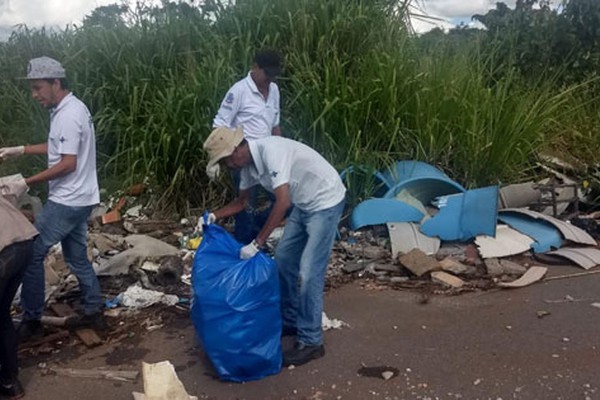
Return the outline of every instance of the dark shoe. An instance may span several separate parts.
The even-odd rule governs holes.
[[[297,334],[297,329],[294,327],[287,326],[283,326],[281,335],[282,337],[291,336],[296,336]]]
[[[24,397],[25,395],[24,389],[18,380],[16,380],[11,384],[6,385],[4,384],[0,384],[0,395],[8,398],[12,400],[20,399]]]
[[[18,337],[21,342],[25,342],[33,340],[40,339],[44,336],[44,330],[40,320],[25,320],[27,321],[22,321],[18,328]]]
[[[305,364],[310,361],[325,356],[325,350],[323,345],[307,345],[298,341],[293,348],[289,350],[284,352],[283,357],[283,366],[286,367],[291,365],[298,366]]]
[[[77,328],[90,328],[97,331],[104,332],[108,330],[109,328],[107,323],[102,312],[98,312],[94,314],[86,315],[82,316],[75,324]]]

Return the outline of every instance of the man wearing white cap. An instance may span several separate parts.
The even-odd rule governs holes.
[[[43,335],[43,330],[40,322],[44,306],[44,260],[50,248],[61,242],[63,255],[67,264],[78,280],[83,299],[84,316],[80,320],[81,325],[90,325],[101,330],[106,327],[101,311],[102,301],[98,280],[87,256],[87,220],[93,208],[99,201],[99,191],[97,182],[95,136],[91,115],[87,107],[68,90],[64,67],[57,61],[48,57],[39,57],[29,61],[27,75],[33,99],[50,111],[50,128],[47,142],[41,144],[0,148],[0,159],[6,159],[24,154],[48,155],[48,169],[27,178],[7,183],[4,192],[22,193],[34,184],[49,182],[49,199],[34,222],[39,234],[34,243],[33,258],[24,275],[21,302],[24,313],[19,333],[23,340]]]
[[[284,228],[284,233],[275,251],[275,259],[279,271],[281,295],[282,335],[296,335],[296,345],[283,353],[283,366],[300,365],[325,355],[321,325],[325,273],[339,222],[345,203],[345,188],[335,168],[313,149],[297,141],[277,136],[273,136],[250,141],[245,139],[241,127],[234,130],[223,127],[214,129],[203,145],[209,156],[208,168],[218,163],[240,172],[240,183],[238,197],[226,206],[210,214],[207,223],[234,215],[243,210],[251,188],[258,184],[275,195],[275,202],[266,222],[254,240],[240,250],[240,258],[245,259],[253,257],[265,243],[271,233],[282,221],[288,209],[293,208]]]

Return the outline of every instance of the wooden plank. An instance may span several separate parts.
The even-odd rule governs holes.
[[[88,328],[84,329],[80,329],[75,331],[76,334],[82,341],[87,347],[94,347],[99,345],[103,343],[102,339],[98,336],[94,330]]]
[[[54,303],[49,305],[51,306],[50,307],[55,314],[59,317],[68,317],[72,316],[77,315],[76,313],[68,304],[64,303]]]
[[[83,369],[65,368],[51,367],[47,369],[55,374],[79,378],[88,378],[105,379],[119,381],[128,381],[132,382],[136,380],[139,375],[139,371],[129,370],[114,370],[92,369]]]

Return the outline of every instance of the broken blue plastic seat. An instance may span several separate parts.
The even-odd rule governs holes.
[[[534,253],[544,253],[554,249],[559,249],[562,244],[562,237],[559,230],[550,223],[540,219],[531,218],[526,215],[508,211],[499,211],[498,220],[505,223],[520,232],[534,239],[534,243],[530,246]]]
[[[424,216],[423,213],[414,207],[396,199],[374,198],[359,203],[354,209],[351,215],[350,226],[352,230],[356,230],[365,226],[384,224],[388,222],[420,222]]]
[[[421,224],[421,232],[432,237],[438,237],[443,240],[450,240],[465,241],[482,234],[494,237],[496,233],[498,196],[498,185],[465,191],[466,192],[439,197],[436,202],[440,211],[436,215]]]
[[[347,177],[348,179],[351,173],[360,173],[366,177],[370,177],[373,181],[374,188],[373,193],[370,194],[374,197],[383,197],[386,192],[393,186],[394,182],[388,181],[386,177],[378,171],[374,170],[370,167],[359,165],[351,165],[345,169],[340,173],[340,177],[346,186],[348,187]]]
[[[405,161],[399,161],[389,168],[381,173],[385,181],[390,182],[390,189],[384,194],[384,198],[395,198],[399,192],[405,189],[414,197],[421,201],[424,204],[429,204],[435,197],[457,193],[465,192],[465,188],[451,179],[443,172],[437,168],[429,164],[420,161],[410,160]]]

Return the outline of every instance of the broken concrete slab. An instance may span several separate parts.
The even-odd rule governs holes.
[[[503,260],[499,260],[500,265],[501,265],[504,272],[504,274],[513,275],[520,275],[524,274],[527,270],[527,268],[517,263],[507,260],[501,259]]]
[[[106,275],[119,275],[128,273],[130,266],[140,266],[146,260],[153,258],[157,258],[169,255],[176,255],[180,252],[177,248],[157,239],[144,235],[132,235],[125,238],[126,243],[134,247],[114,256],[108,260],[100,264],[96,272],[99,276]]]
[[[442,269],[437,260],[427,255],[422,251],[418,249],[414,249],[409,252],[399,257],[399,260],[403,266],[419,277],[431,271]]]
[[[439,262],[441,267],[444,271],[449,272],[456,275],[470,275],[476,273],[476,268],[469,266],[463,264],[455,260],[450,257],[447,257]]]
[[[489,258],[484,261],[488,275],[493,276],[499,276],[504,274],[504,271],[497,258]]]
[[[377,271],[395,272],[399,272],[400,271],[400,267],[398,265],[390,264],[380,264],[376,263],[373,268]]]
[[[342,269],[345,273],[352,273],[364,270],[366,268],[367,264],[367,263],[363,261],[358,261],[360,262],[349,262],[343,264]]]
[[[99,250],[100,255],[104,255],[109,254],[112,252],[119,251],[126,249],[126,245],[123,237],[120,237],[115,235],[111,235],[100,233],[88,233],[88,240],[93,247]]]
[[[490,258],[485,260],[485,263],[488,274],[492,276],[507,275],[521,275],[526,272],[527,268],[511,261],[507,260],[500,260],[496,258]]]
[[[448,286],[455,288],[459,288],[464,286],[465,282],[459,278],[453,275],[443,271],[432,271],[431,274],[432,281]]]

